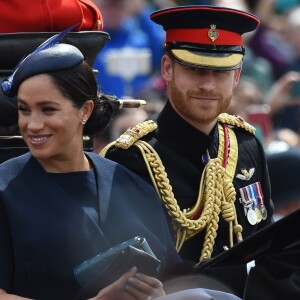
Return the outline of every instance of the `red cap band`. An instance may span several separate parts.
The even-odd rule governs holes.
[[[242,36],[239,34],[234,32],[218,29],[217,28],[218,36],[214,41],[208,36],[209,28],[203,28],[199,29],[171,29],[167,30],[166,37],[166,42],[178,41],[179,42],[197,43],[202,44],[224,45],[233,46],[242,46],[243,44]]]

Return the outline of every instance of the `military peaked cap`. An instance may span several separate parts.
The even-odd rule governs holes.
[[[184,65],[195,68],[231,70],[236,69],[241,66],[245,51],[242,36],[245,32],[250,32],[256,29],[260,22],[257,16],[243,11],[224,7],[196,5],[190,6],[180,6],[159,10],[151,14],[150,18],[156,23],[162,25],[166,33],[166,38],[165,47],[172,56],[175,61]]]

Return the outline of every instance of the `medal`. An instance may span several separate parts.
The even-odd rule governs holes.
[[[246,216],[248,221],[251,225],[255,225],[259,223],[267,218],[267,213],[266,209],[264,205],[262,193],[260,184],[261,183],[258,182],[251,184],[242,188],[240,188],[241,202],[243,206],[245,215]]]
[[[255,189],[258,195],[260,201],[259,205],[259,209],[261,213],[262,217],[262,220],[266,220],[267,218],[267,212],[266,208],[264,204],[264,199],[261,186],[260,183],[261,182],[256,182],[255,185]]]
[[[261,204],[260,209],[262,216],[262,220],[266,220],[267,218],[267,211],[264,205],[262,205]]]
[[[261,209],[255,208],[255,212],[257,217],[257,223],[261,222],[262,218],[262,214],[260,210]]]
[[[252,225],[256,225],[257,223],[257,216],[255,212],[255,210],[253,210],[252,208],[248,210],[247,214],[247,218],[250,224]]]

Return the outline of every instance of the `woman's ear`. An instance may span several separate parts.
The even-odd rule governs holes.
[[[166,54],[162,56],[161,71],[163,79],[167,81],[171,81],[173,76],[173,66],[171,58],[167,55]]]
[[[88,120],[90,116],[91,115],[94,108],[94,104],[93,100],[87,100],[83,105],[81,109],[82,113],[81,119],[86,120]]]

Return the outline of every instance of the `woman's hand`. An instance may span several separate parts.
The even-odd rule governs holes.
[[[141,273],[136,273],[135,276],[128,278],[127,283],[125,287],[126,291],[133,296],[133,299],[154,299],[158,297],[166,295],[165,294],[162,282],[157,279],[153,277],[148,276]]]
[[[116,300],[114,299],[123,300],[143,300],[154,299],[157,297],[165,295],[163,288],[163,284],[157,279],[137,272],[137,268],[133,266],[133,268],[120,277],[119,279],[110,285],[100,291],[97,296],[89,300]]]

